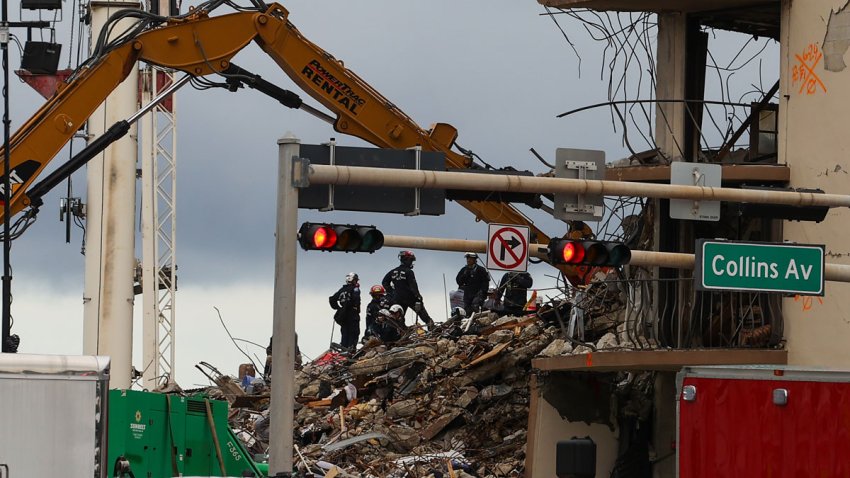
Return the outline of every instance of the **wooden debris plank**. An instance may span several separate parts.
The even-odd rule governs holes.
[[[509,345],[509,342],[505,342],[497,345],[490,351],[476,358],[469,363],[463,366],[464,368],[468,368],[490,359],[498,355],[504,349]]]
[[[328,407],[332,404],[330,399],[325,399],[323,400],[318,400],[306,403],[306,405],[310,408],[324,407]]]
[[[435,436],[441,432],[444,428],[461,414],[461,410],[455,410],[447,414],[443,415],[422,430],[420,434],[423,439],[430,441]]]

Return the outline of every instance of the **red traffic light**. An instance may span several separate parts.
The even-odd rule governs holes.
[[[337,243],[337,234],[331,227],[321,226],[315,229],[312,236],[312,244],[314,248],[321,249],[330,249]]]
[[[582,240],[554,239],[549,242],[549,259],[552,264],[586,265],[595,266],[621,266],[629,263],[631,256],[630,248],[621,243],[604,241]]]
[[[564,262],[564,263],[571,264],[581,263],[585,255],[585,251],[582,245],[576,242],[568,242],[563,245],[562,251],[560,255]]]
[[[299,230],[298,242],[304,250],[338,251],[347,252],[374,252],[383,246],[383,234],[373,226],[368,226],[344,224],[316,224],[304,222]]]
[[[298,239],[299,243],[304,250],[331,250],[337,245],[338,239],[337,233],[332,225],[324,224],[313,224],[308,222],[303,224],[299,230]]]

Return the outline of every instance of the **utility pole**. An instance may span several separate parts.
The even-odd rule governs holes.
[[[137,145],[134,125],[128,135],[112,144],[100,155],[89,162],[87,178],[87,212],[84,301],[84,355],[110,355],[112,364],[111,388],[127,388],[131,385],[133,316],[133,275],[135,267],[134,222]],[[136,113],[138,106],[138,71],[135,65],[129,75],[90,117],[88,123],[89,132],[94,138],[102,135],[111,125]],[[137,1],[90,1],[92,31],[98,33],[112,14],[123,9],[141,7]],[[119,21],[112,30],[116,35],[132,24],[133,19]]]

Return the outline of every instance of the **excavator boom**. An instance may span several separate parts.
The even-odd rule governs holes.
[[[245,11],[212,17],[202,9],[182,17],[170,18],[167,25],[150,29],[98,53],[73,75],[63,87],[24,124],[10,139],[11,212],[16,214],[32,203],[25,192],[42,171],[115,87],[127,76],[137,61],[183,71],[191,75],[230,74],[232,57],[253,41],[257,43],[299,87],[335,114],[334,129],[341,133],[355,136],[381,148],[404,149],[419,145],[425,150],[444,152],[448,169],[469,167],[471,159],[451,150],[457,135],[456,128],[440,122],[429,130],[425,130],[331,55],[304,37],[288,20],[288,11],[280,4],[272,4],[264,11]],[[527,218],[508,204],[490,202],[458,201],[479,219],[489,223],[528,224],[536,235],[536,242],[546,242],[549,238]]]

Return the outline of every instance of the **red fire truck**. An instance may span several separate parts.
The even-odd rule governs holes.
[[[850,372],[845,371],[751,366],[747,367],[693,367],[682,369],[677,378],[678,400],[678,477],[683,478],[749,477],[850,477]]]

